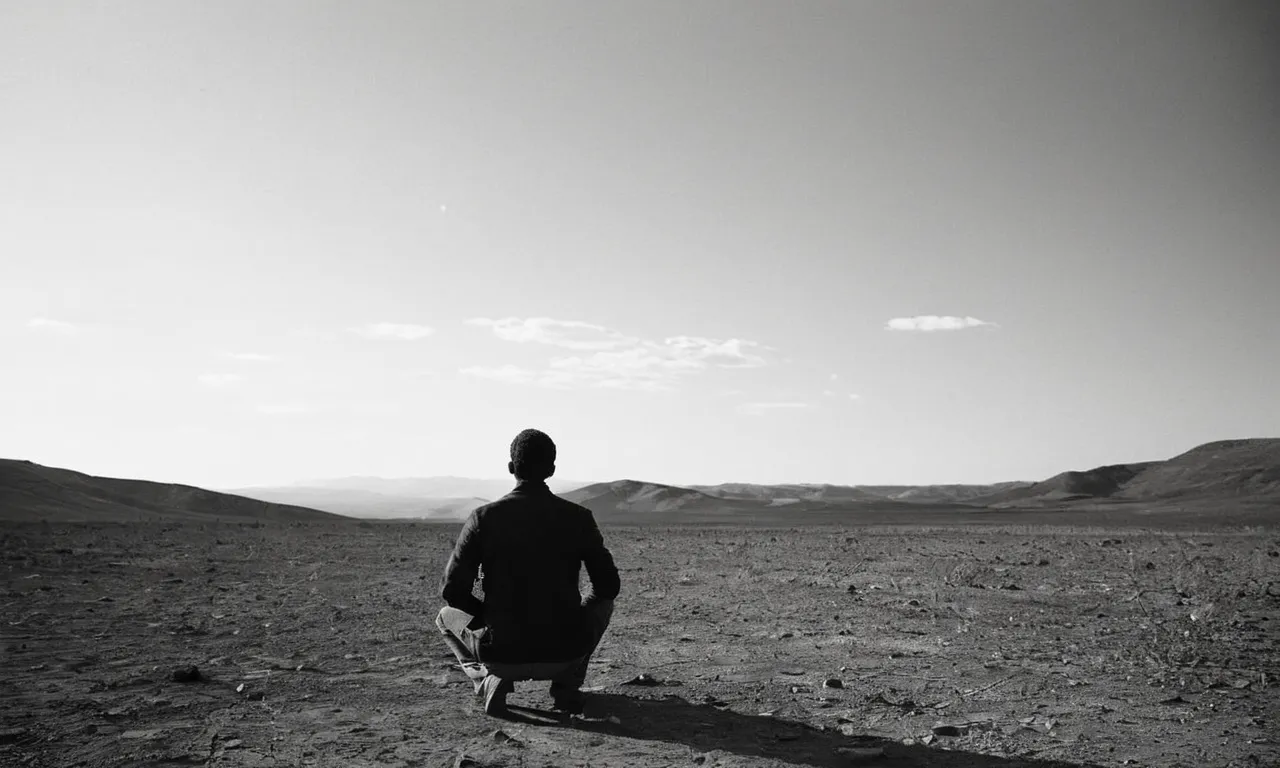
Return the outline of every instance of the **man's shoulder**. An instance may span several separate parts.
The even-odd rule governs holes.
[[[557,495],[551,496],[557,502],[561,509],[565,510],[584,517],[592,517],[593,513],[586,507]]]
[[[478,506],[472,511],[471,516],[478,521],[486,517],[501,516],[505,510],[514,513],[535,509],[552,511],[585,519],[593,519],[593,513],[586,507],[554,494],[547,493],[533,496],[510,494]]]

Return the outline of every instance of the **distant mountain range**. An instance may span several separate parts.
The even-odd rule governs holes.
[[[982,485],[865,485],[724,483],[717,485],[676,486],[628,479],[588,484],[552,478],[551,490],[592,510],[602,521],[659,522],[744,522],[766,520],[783,524],[853,514],[865,520],[877,515],[889,520],[927,510],[941,522],[982,511],[1101,509],[1141,503],[1258,504],[1280,511],[1280,437],[1211,442],[1167,460],[1114,465],[1063,473],[1039,482],[1010,482]],[[452,477],[399,478],[353,477],[312,481],[286,486],[241,489],[222,493],[186,486],[96,477],[21,461],[0,460],[0,520],[37,519],[143,519],[173,517],[200,519],[216,517],[274,520],[331,520],[345,517],[459,520],[478,506],[511,491],[514,481]]]
[[[1247,501],[1280,504],[1280,438],[1219,441],[1202,445],[1168,460],[1105,466],[1083,471],[1068,471],[1039,482],[1009,482],[986,485],[852,486],[813,484],[764,485],[744,483],[681,487],[627,480],[592,485],[569,492],[564,496],[601,514],[662,513],[677,510],[687,513],[734,508],[740,512],[782,507],[798,511],[828,511],[837,507],[875,506],[882,510],[915,506],[1005,509],[1043,508],[1145,502]]]
[[[225,492],[271,502],[303,506],[354,517],[387,519],[396,518],[462,519],[476,507],[507,494],[515,485],[514,479],[479,479],[449,476],[408,478],[352,477],[312,480],[284,486],[241,488]],[[553,479],[548,483],[554,492],[563,492],[587,484],[579,481]]]

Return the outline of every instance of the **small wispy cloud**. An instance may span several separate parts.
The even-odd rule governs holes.
[[[227,352],[224,356],[229,359],[245,362],[270,362],[276,360],[276,357],[272,355],[252,352]]]
[[[848,398],[852,400],[857,400],[861,399],[861,395],[856,393],[849,393]]]
[[[574,320],[560,320],[544,317],[524,318],[507,317],[502,319],[474,318],[465,321],[466,324],[490,328],[496,337],[507,341],[540,343],[579,351],[608,350],[635,344],[639,340],[597,324]]]
[[[543,344],[584,353],[552,358],[542,368],[530,369],[511,366],[462,368],[460,373],[496,380],[562,389],[595,388],[659,391],[672,389],[679,377],[714,368],[752,368],[766,365],[767,361],[760,353],[768,349],[757,343],[740,339],[719,339],[683,335],[651,340],[629,335],[600,325],[574,320],[556,320],[549,318],[507,318],[499,320],[475,318],[466,323],[489,328],[500,339],[514,342]]]
[[[206,373],[197,377],[198,382],[202,385],[211,388],[225,388],[237,385],[244,382],[246,379],[245,375],[233,373]]]
[[[778,412],[804,410],[812,407],[811,403],[803,402],[782,401],[784,402],[752,402],[739,405],[737,409],[739,413],[747,415],[761,415]]]
[[[892,331],[918,331],[922,332],[960,330],[970,328],[986,326],[995,327],[995,323],[968,316],[963,317],[953,316],[921,315],[921,316],[893,318],[887,321],[885,329]]]
[[[832,390],[823,390],[822,394],[827,397],[831,397],[835,396],[836,393]]]
[[[43,317],[36,317],[29,320],[26,324],[28,328],[39,331],[49,332],[69,335],[77,333],[81,331],[83,327],[74,323]]]
[[[267,404],[259,404],[255,409],[258,413],[266,415],[293,415],[310,413],[315,410],[313,406],[299,403],[271,403]]]
[[[387,339],[411,341],[425,338],[435,333],[435,329],[425,325],[382,322],[365,325],[351,330],[355,333],[370,339]]]

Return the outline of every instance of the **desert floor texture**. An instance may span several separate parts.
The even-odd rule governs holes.
[[[823,527],[780,529],[693,527],[604,529],[623,576],[623,594],[587,681],[594,695],[585,718],[551,718],[544,684],[520,683],[510,703],[530,708],[507,720],[486,717],[434,630],[438,580],[458,526],[354,522],[350,524],[8,525],[0,532],[0,766],[921,766],[992,768],[1071,766],[1278,766],[1280,757],[1280,533],[1267,529],[1166,533],[1118,530],[978,526],[960,529]],[[179,683],[174,674],[197,666],[201,680]]]

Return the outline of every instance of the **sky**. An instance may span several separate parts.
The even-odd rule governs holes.
[[[350,475],[502,477],[510,439],[523,427],[543,428],[559,443],[559,475],[586,480],[912,484],[1042,479],[1063,470],[1169,457],[1210,440],[1280,434],[1280,7],[1266,2],[848,1],[416,2],[49,0],[0,6],[0,456],[107,475],[230,488]]]

